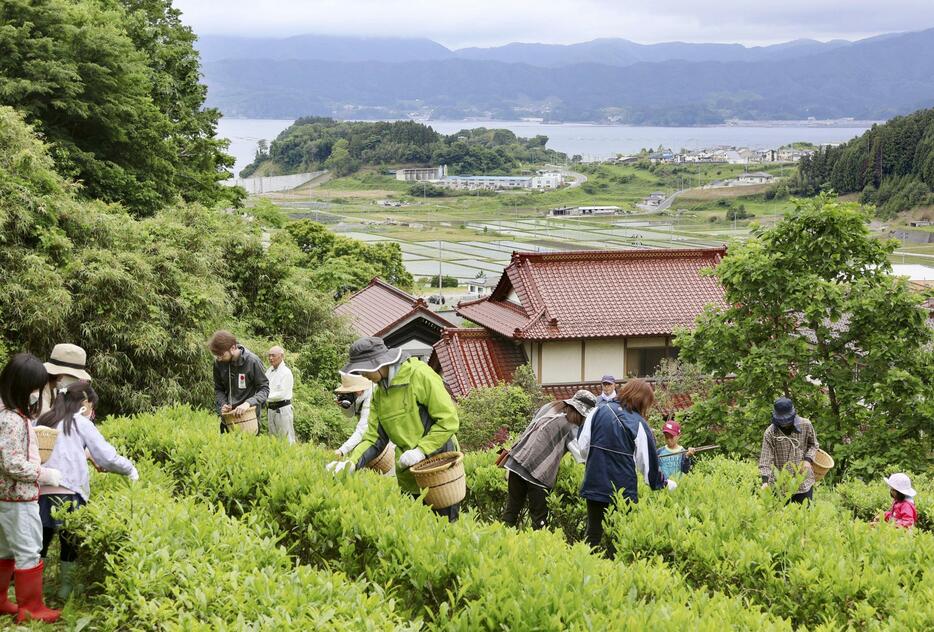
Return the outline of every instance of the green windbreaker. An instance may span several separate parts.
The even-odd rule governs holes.
[[[358,469],[380,454],[388,440],[396,445],[397,480],[402,490],[416,494],[420,491],[412,475],[407,468],[401,468],[398,463],[399,455],[408,450],[418,447],[427,455],[443,451],[459,449],[455,435],[459,427],[459,420],[454,402],[445,388],[442,378],[424,362],[416,358],[409,358],[400,365],[388,388],[376,386],[373,393],[368,427],[362,441],[349,456]]]

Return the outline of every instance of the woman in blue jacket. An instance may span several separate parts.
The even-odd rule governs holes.
[[[603,537],[603,517],[619,489],[627,502],[636,503],[638,499],[637,477],[640,473],[652,489],[657,490],[667,487],[672,490],[676,485],[673,481],[668,481],[660,471],[654,436],[645,419],[654,401],[654,391],[648,383],[640,379],[631,379],[618,391],[617,401],[610,401],[596,408],[586,420],[578,440],[582,454],[586,457],[585,473],[580,493],[586,500],[588,513],[586,541],[593,548],[598,547]],[[615,552],[611,544],[606,551],[611,558]]]

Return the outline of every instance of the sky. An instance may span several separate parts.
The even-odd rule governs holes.
[[[426,37],[451,48],[500,45],[514,41],[566,44],[604,37],[620,37],[643,43],[670,41],[721,42],[761,45],[801,38],[854,40],[884,33],[934,28],[934,0],[738,0],[247,0],[175,0],[176,7],[183,11],[184,21],[200,34],[282,36],[309,34],[396,37]]]

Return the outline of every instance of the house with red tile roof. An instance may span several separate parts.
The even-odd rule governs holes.
[[[336,314],[347,318],[351,327],[358,336],[380,336],[391,347],[400,347],[427,361],[432,352],[432,347],[441,337],[442,329],[455,326],[451,322],[431,310],[423,299],[415,297],[375,277],[367,286],[352,295],[335,309]]]
[[[480,326],[476,329],[446,329],[434,347],[431,363],[443,376],[454,396],[462,396],[473,388],[510,380],[517,367],[527,362],[546,391],[558,395],[585,385],[595,387],[605,373],[619,378],[652,375],[663,358],[677,356],[671,337],[678,328],[691,326],[707,305],[725,306],[722,286],[707,270],[716,266],[725,254],[725,248],[706,249],[660,249],[539,253],[515,253],[495,289],[487,297],[457,304],[456,314]]]

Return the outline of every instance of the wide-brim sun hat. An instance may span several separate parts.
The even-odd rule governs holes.
[[[349,362],[343,367],[342,372],[352,374],[377,371],[383,367],[394,364],[400,360],[404,351],[400,348],[387,348],[382,338],[376,337],[364,337],[355,341],[351,346],[349,352]]]
[[[887,478],[883,477],[883,480],[891,487],[905,496],[910,497],[916,496],[916,491],[911,485],[910,477],[903,473],[895,473]]]
[[[360,375],[340,372],[341,381],[341,385],[334,390],[335,393],[347,393],[364,391],[372,386],[372,382],[366,378]]]
[[[585,417],[589,414],[590,410],[596,406],[596,396],[591,392],[587,390],[578,390],[572,398],[563,400],[566,404],[571,406],[583,416]]]
[[[50,355],[49,361],[43,364],[46,370],[50,375],[69,375],[81,380],[92,381],[91,377],[86,371],[87,354],[83,348],[72,344],[63,343],[55,345]]]

